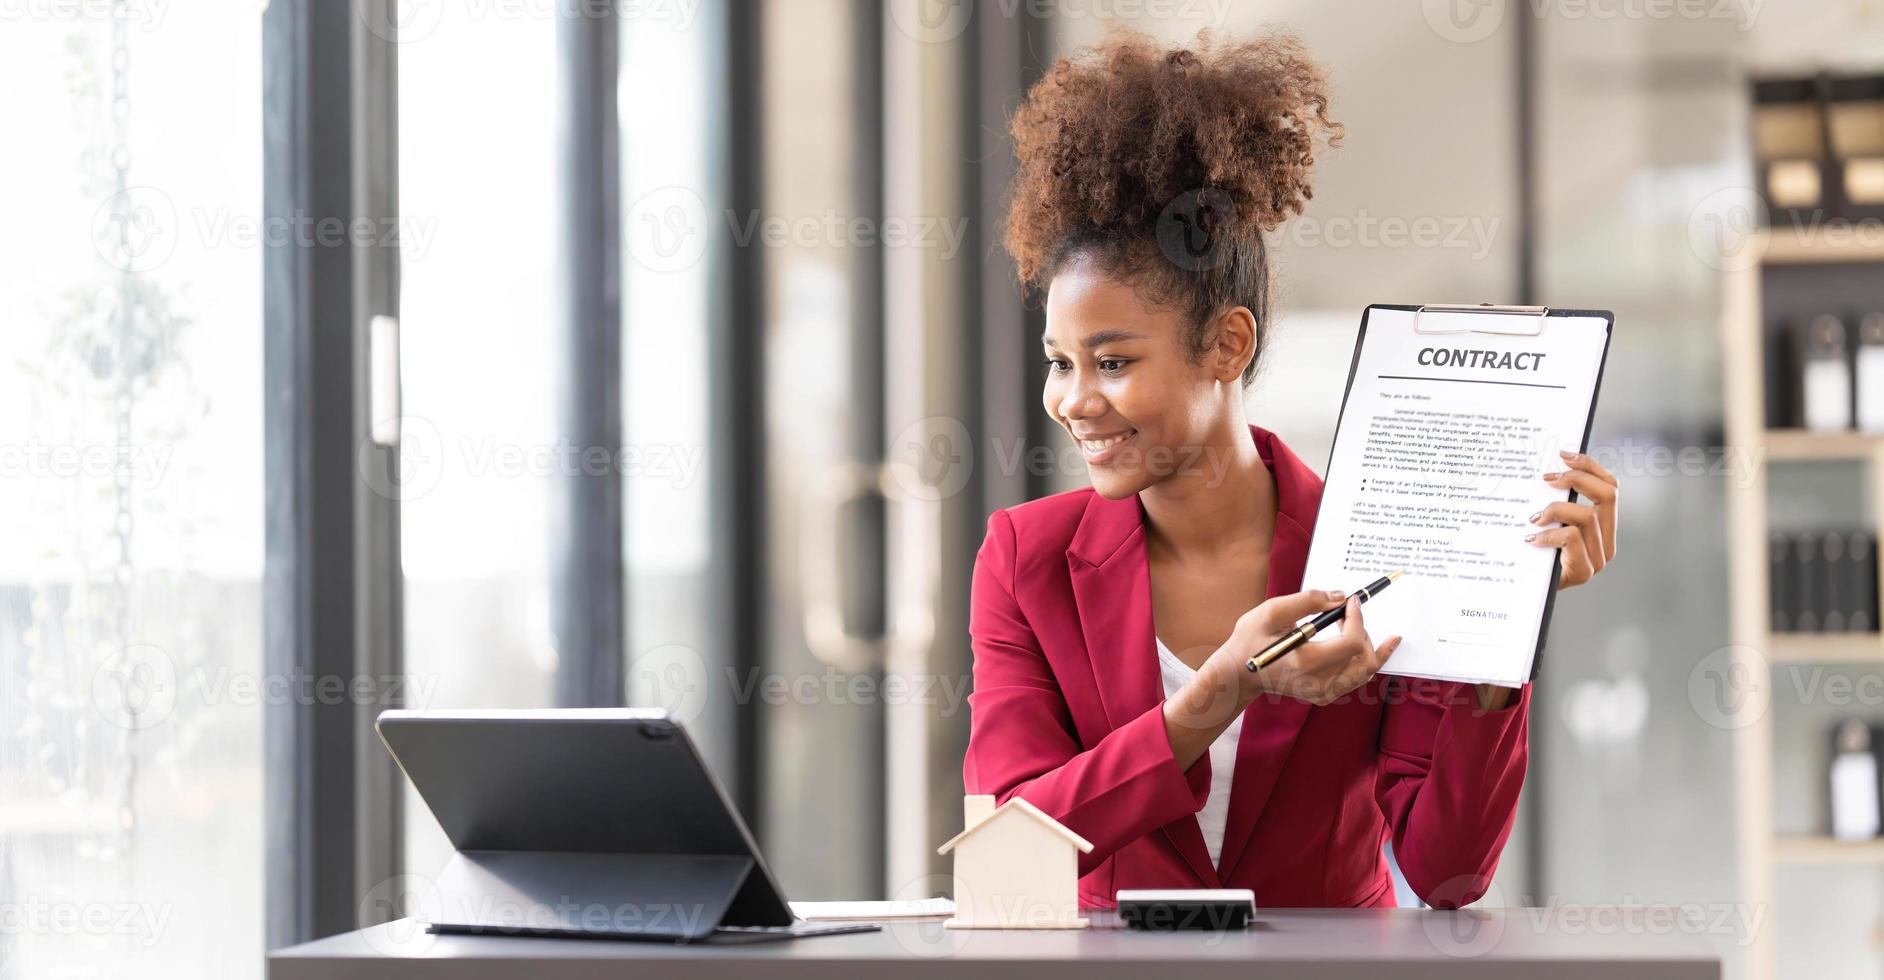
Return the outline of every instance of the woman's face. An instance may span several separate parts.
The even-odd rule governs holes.
[[[1108,499],[1123,499],[1180,472],[1209,471],[1215,462],[1206,458],[1209,434],[1230,406],[1225,397],[1240,398],[1240,374],[1248,355],[1237,358],[1238,339],[1230,336],[1227,353],[1223,339],[1201,359],[1192,356],[1185,343],[1186,318],[1177,310],[1142,301],[1137,290],[1098,271],[1092,263],[1074,261],[1054,277],[1048,291],[1043,342],[1047,362],[1042,405],[1051,418],[1068,431],[1085,460],[1093,487]]]

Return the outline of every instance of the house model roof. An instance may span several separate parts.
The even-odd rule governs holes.
[[[1070,830],[1056,820],[1025,800],[1015,796],[940,846],[937,853],[946,854],[963,841],[983,827],[991,823],[1004,812],[1010,809],[1018,809],[1065,839],[1082,853],[1089,853],[1094,845]]]

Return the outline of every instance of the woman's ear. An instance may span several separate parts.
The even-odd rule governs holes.
[[[1244,372],[1256,353],[1257,328],[1253,314],[1247,307],[1238,305],[1218,314],[1214,328],[1214,342],[1211,358],[1213,373],[1220,381],[1240,383]]]

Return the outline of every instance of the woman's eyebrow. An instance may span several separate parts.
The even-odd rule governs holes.
[[[1146,339],[1147,335],[1126,329],[1109,329],[1090,334],[1081,339],[1081,346],[1088,349],[1117,342]],[[1042,342],[1045,346],[1060,350],[1060,345],[1050,337],[1043,335]]]

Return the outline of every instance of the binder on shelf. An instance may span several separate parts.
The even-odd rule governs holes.
[[[1793,557],[1791,573],[1792,577],[1789,608],[1794,632],[1807,633],[1820,632],[1822,623],[1817,598],[1823,591],[1816,586],[1820,568],[1819,553],[1813,534],[1808,533],[1793,535],[1791,551]]]
[[[1879,628],[1879,615],[1878,572],[1875,534],[1860,529],[1848,537],[1847,557],[1848,575],[1850,584],[1851,605],[1846,627],[1852,632],[1876,632]]]
[[[1817,536],[1818,550],[1826,572],[1822,594],[1821,631],[1829,633],[1842,633],[1848,629],[1849,600],[1849,564],[1846,559],[1846,540],[1844,535],[1836,531],[1826,531]]]
[[[1790,633],[1794,628],[1790,590],[1794,579],[1791,570],[1791,547],[1787,535],[1773,532],[1769,537],[1769,631],[1775,633]]]

